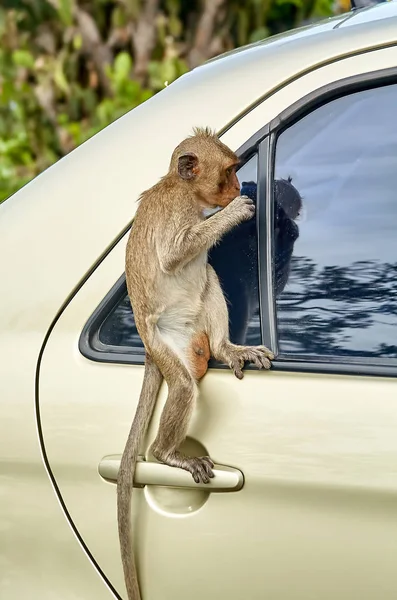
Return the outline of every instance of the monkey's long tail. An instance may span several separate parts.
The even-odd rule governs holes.
[[[117,510],[120,547],[126,587],[129,600],[141,600],[133,548],[133,537],[131,531],[130,513],[131,507],[131,498],[133,487],[133,481],[137,456],[150,421],[163,378],[159,369],[150,357],[146,354],[144,377],[137,410],[129,434],[120,464],[117,483]]]

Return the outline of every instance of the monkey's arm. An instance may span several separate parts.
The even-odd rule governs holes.
[[[162,238],[157,247],[158,255],[161,268],[165,273],[169,273],[177,271],[181,269],[199,254],[215,245],[221,238],[226,233],[243,221],[250,219],[254,214],[255,208],[253,202],[248,197],[242,196],[238,196],[230,204],[207,220],[182,228],[176,235],[174,240]]]

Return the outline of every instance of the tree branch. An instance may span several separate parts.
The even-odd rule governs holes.
[[[131,27],[131,37],[134,55],[134,74],[138,81],[144,83],[147,76],[148,65],[151,55],[156,43],[156,18],[159,8],[159,0],[145,0],[136,24]]]
[[[93,18],[89,13],[82,9],[76,4],[73,11],[75,17],[81,34],[83,49],[86,54],[90,56],[96,68],[101,86],[108,94],[112,94],[109,80],[106,74],[105,66],[112,63],[112,52],[102,40],[96,24]]]
[[[105,71],[106,65],[112,64],[112,54],[110,49],[102,40],[97,26],[93,17],[87,12],[79,7],[77,0],[74,0],[72,11],[73,16],[77,23],[82,39],[83,50],[92,60],[96,68],[101,86],[107,94],[111,94],[111,88],[110,83]],[[48,0],[49,3],[59,12],[59,0]]]
[[[206,60],[211,57],[211,42],[213,38],[216,23],[218,19],[220,10],[221,10],[226,0],[206,0],[205,3],[204,9],[198,23],[193,46],[188,55],[188,62],[191,69],[201,64]]]

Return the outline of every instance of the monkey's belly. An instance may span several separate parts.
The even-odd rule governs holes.
[[[188,358],[193,377],[197,380],[201,379],[207,371],[208,367],[208,362],[210,358],[210,350],[208,337],[205,332],[194,334],[188,349]]]

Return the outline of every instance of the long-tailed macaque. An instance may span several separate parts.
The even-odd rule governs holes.
[[[130,527],[131,494],[136,461],[151,417],[163,377],[168,385],[168,395],[161,417],[158,433],[151,447],[153,456],[163,463],[189,471],[196,482],[208,483],[213,476],[213,463],[209,457],[187,457],[178,450],[186,435],[189,422],[198,393],[196,384],[206,373],[210,356],[230,366],[237,378],[242,380],[244,363],[249,360],[259,368],[269,368],[273,354],[264,346],[253,347],[236,345],[229,341],[227,306],[216,273],[207,261],[207,252],[232,228],[254,216],[255,208],[251,199],[239,195],[240,189],[235,170],[239,162],[237,156],[208,129],[195,129],[193,135],[181,142],[173,152],[168,173],[154,186],[142,194],[126,248],[126,282],[138,332],[145,346],[145,372],[139,401],[120,465],[117,488],[119,535],[124,574],[129,600],[141,600],[132,546]],[[206,213],[216,207],[223,208],[207,220]]]

